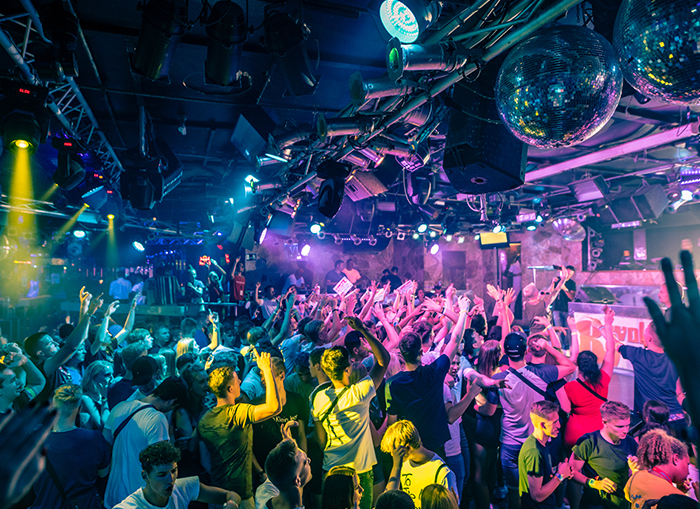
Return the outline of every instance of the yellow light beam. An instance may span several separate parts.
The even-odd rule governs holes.
[[[22,211],[21,205],[26,205],[26,200],[34,198],[29,150],[25,149],[16,150],[15,161],[10,185],[9,202],[11,208],[8,217],[8,226],[16,228],[18,239],[25,239],[26,247],[30,252],[36,246],[38,235],[36,218],[34,214]]]
[[[108,239],[106,257],[107,267],[119,267],[120,262],[118,249],[116,241],[116,235],[114,227],[114,215],[109,213],[108,218],[108,231],[107,229]]]
[[[58,230],[57,235],[59,237],[67,233],[74,226],[78,219],[81,214],[88,208],[88,204],[84,204],[81,208],[77,210],[75,214]]]
[[[56,191],[59,187],[58,185],[54,183],[42,196],[39,200],[40,201],[48,201]]]

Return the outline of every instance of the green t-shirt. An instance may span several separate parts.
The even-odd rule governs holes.
[[[236,492],[243,500],[253,496],[252,472],[252,427],[254,406],[247,404],[237,404],[216,407],[207,412],[201,419],[197,427],[198,435],[206,446],[211,458],[211,482],[213,486]]]
[[[520,451],[518,459],[519,483],[519,490],[521,498],[521,509],[532,509],[537,508],[552,509],[556,509],[556,492],[554,492],[545,500],[539,503],[533,500],[529,493],[528,476],[538,477],[542,477],[542,486],[546,485],[555,475],[558,462],[550,442],[544,446],[531,434],[524,443]]]

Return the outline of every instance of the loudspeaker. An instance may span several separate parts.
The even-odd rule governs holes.
[[[493,89],[479,81],[468,85],[475,93],[458,84],[454,89],[453,97],[444,101],[451,109],[443,166],[450,183],[459,193],[478,194],[508,190],[521,186],[524,182],[527,152],[527,146],[512,135],[500,121],[494,101],[481,96],[493,96]],[[491,119],[497,123],[492,123],[481,119]]]
[[[257,156],[261,155],[267,146],[269,134],[276,128],[276,124],[261,107],[255,107],[247,110],[239,116],[231,138],[231,142],[249,161],[254,162]]]
[[[657,185],[645,186],[639,189],[632,197],[633,202],[643,219],[656,219],[662,214],[669,202],[666,192],[662,186],[658,184]]]
[[[345,194],[353,201],[359,201],[371,197],[377,196],[385,193],[387,189],[378,178],[371,173],[358,171],[345,183]]]
[[[324,180],[322,183],[319,190],[318,201],[318,211],[328,218],[332,218],[336,215],[342,204],[344,194],[345,182],[343,178],[339,177],[334,177]]]

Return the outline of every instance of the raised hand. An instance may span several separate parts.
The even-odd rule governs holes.
[[[605,325],[612,325],[614,321],[615,313],[613,310],[606,305],[604,308],[604,316],[605,314],[604,321]]]
[[[460,312],[467,312],[469,309],[470,302],[469,298],[465,295],[461,295],[458,299],[457,303],[459,308]]]
[[[515,292],[513,288],[508,288],[505,292],[503,299],[503,301],[506,307],[510,306],[515,300],[516,298]]]
[[[258,368],[262,371],[271,371],[271,357],[269,352],[264,352],[258,353],[257,349],[253,347],[252,351],[255,357]]]
[[[294,440],[291,433],[291,429],[299,426],[299,423],[296,421],[288,421],[280,426],[280,430],[283,440],[290,439]]]
[[[486,285],[487,293],[487,294],[495,300],[497,301],[501,300],[501,293],[494,285],[488,284]]]
[[[397,446],[392,452],[392,457],[395,464],[402,464],[409,452],[409,446]]]
[[[576,332],[577,330],[576,325],[576,321],[574,317],[575,316],[570,315],[568,316],[567,317],[567,323],[568,327],[572,332]]]
[[[102,298],[102,294],[101,294],[91,302],[88,308],[88,313],[90,316],[94,315],[97,310],[103,305],[104,301]]]
[[[118,308],[120,304],[120,302],[119,301],[115,301],[110,304],[105,312],[105,317],[107,318],[111,316]]]
[[[364,324],[359,318],[352,316],[346,316],[344,319],[349,326],[353,329],[357,331],[362,331],[365,329]]]
[[[0,363],[3,364],[8,368],[14,368],[19,367],[26,363],[27,359],[20,347],[16,343],[12,342],[2,347],[2,350],[0,354]]]
[[[535,316],[533,321],[537,324],[542,326],[546,328],[551,326],[551,322],[549,321],[547,317],[541,316]]]
[[[428,311],[432,311],[439,312],[442,310],[442,305],[434,300],[426,297],[424,300],[423,304]]]
[[[377,302],[374,307],[373,310],[374,314],[380,321],[386,319],[385,312],[384,314],[383,306],[381,302]]]

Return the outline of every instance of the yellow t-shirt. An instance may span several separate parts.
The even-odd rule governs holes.
[[[628,481],[624,490],[626,499],[630,502],[632,509],[641,509],[645,502],[650,499],[659,499],[666,495],[677,494],[685,495],[671,483],[647,470],[640,470],[632,475]]]

